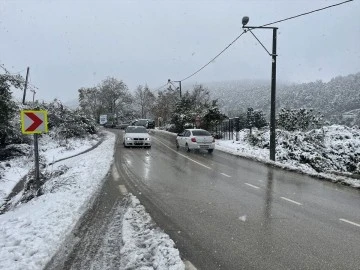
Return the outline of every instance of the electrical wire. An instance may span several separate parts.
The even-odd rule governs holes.
[[[268,26],[273,24],[282,22],[296,18],[320,11],[337,6],[348,3],[353,1],[355,0],[348,0],[339,3],[327,6],[323,8],[322,8],[307,12],[297,15],[280,20],[265,24],[260,27],[263,27]]]
[[[4,64],[0,64],[0,67],[4,70],[6,74],[10,74],[10,72],[2,65]]]
[[[181,81],[181,82],[186,80],[190,78],[198,73],[206,67],[211,63],[223,53],[239,39],[246,31],[244,31],[238,36],[227,46],[218,54],[207,63],[195,72],[190,75],[187,77],[179,81]]]
[[[167,83],[160,87],[155,90],[156,92],[163,88],[169,84],[169,82],[167,82]]]
[[[12,73],[8,70],[7,70],[3,64],[0,64],[0,68],[2,68],[5,72],[6,75],[15,76],[20,76],[20,81],[25,84],[25,79],[20,74],[22,71],[16,73]],[[33,84],[31,83],[30,76],[30,72],[29,74],[28,80],[28,84],[27,88],[31,91],[35,91],[40,89],[39,88]],[[27,69],[22,70],[24,71]]]
[[[283,19],[269,23],[265,24],[259,27],[263,27],[282,22],[296,18],[320,11],[337,6],[348,3],[353,1],[355,0],[348,0],[335,4],[331,5],[318,9],[307,12],[297,15]],[[181,80],[178,80],[181,82],[186,80],[192,77],[198,73],[206,67],[211,63],[223,53],[239,39],[243,34],[247,32],[246,29],[227,46],[217,55],[213,58],[207,63],[196,71],[190,75]],[[250,32],[253,34],[251,31]]]

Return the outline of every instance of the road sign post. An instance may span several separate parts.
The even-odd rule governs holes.
[[[103,125],[107,123],[107,115],[100,115],[100,122],[99,120],[101,126],[102,125]]]
[[[39,161],[38,138],[38,134],[44,133],[48,132],[47,117],[47,111],[41,110],[21,110],[21,128],[23,134],[34,134],[34,148],[35,170],[35,181],[37,186],[39,186],[40,176]]]

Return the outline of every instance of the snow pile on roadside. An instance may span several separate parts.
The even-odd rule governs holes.
[[[41,196],[33,199],[27,203],[19,206],[15,209],[0,216],[0,269],[42,269],[55,253],[60,245],[79,219],[86,209],[92,197],[101,186],[102,182],[110,168],[114,151],[115,135],[111,133],[106,133],[107,139],[95,149],[85,154],[66,160],[59,162],[52,166],[54,170],[65,166],[69,168],[64,174],[50,180],[45,184],[45,188],[48,192]]]
[[[145,270],[156,269],[182,270],[186,268],[180,258],[179,251],[174,247],[174,243],[169,236],[156,226],[149,215],[136,197],[132,195],[128,195],[129,205],[124,215],[122,230],[122,234],[123,246],[121,250],[121,269],[141,269]]]
[[[40,162],[47,164],[63,158],[78,154],[90,148],[99,141],[99,137],[96,135],[91,135],[85,138],[73,138],[62,141],[53,139],[53,138],[46,134],[39,137],[39,146]],[[12,159],[0,162],[0,205],[4,203],[4,199],[8,196],[16,184],[34,167],[33,146],[24,144],[22,145],[15,145],[26,155],[24,156],[16,157]]]
[[[28,151],[26,155],[9,160],[0,162],[0,204],[1,206],[8,195],[9,195],[14,187],[19,181],[22,178],[29,172],[33,165],[29,160],[31,159]]]
[[[51,163],[57,160],[71,156],[82,152],[90,148],[96,144],[100,139],[98,135],[89,135],[85,138],[74,138],[59,140],[52,137],[48,135],[43,135],[39,141],[39,151],[40,155],[46,159],[46,163]]]
[[[252,137],[249,136],[249,130],[240,131],[240,141],[232,141],[216,140],[216,149],[221,150],[236,155],[243,156],[267,163],[274,164],[282,167],[299,171],[312,175],[346,183],[354,187],[360,187],[360,180],[346,177],[352,173],[359,173],[360,151],[360,133],[358,129],[343,126],[333,125],[313,130],[306,132],[292,132],[277,130],[276,161],[275,163],[269,160],[269,131],[254,131]],[[335,172],[345,174],[342,176],[334,175]]]

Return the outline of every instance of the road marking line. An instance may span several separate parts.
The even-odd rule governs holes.
[[[244,183],[247,185],[256,189],[259,189],[260,187],[247,183]]]
[[[118,187],[122,195],[126,195],[128,192],[125,186],[126,185],[119,185]]]
[[[353,225],[356,226],[360,227],[360,224],[354,222],[344,219],[340,218],[339,220]]]
[[[282,198],[284,200],[291,202],[298,205],[302,205],[302,204],[293,200],[289,199],[285,197],[279,197]]]
[[[224,173],[220,173],[220,174],[230,178],[231,176]]]
[[[112,168],[112,175],[115,181],[119,181],[120,180],[120,176],[117,170],[115,165],[113,165]]]
[[[188,157],[180,153],[179,153],[168,146],[159,140],[155,138],[152,139],[154,139],[162,144],[166,147],[170,149],[172,151],[185,158],[195,163],[208,169],[211,170],[211,167],[209,167],[203,164]]]
[[[197,268],[189,261],[184,261],[185,266],[185,270],[197,270]]]

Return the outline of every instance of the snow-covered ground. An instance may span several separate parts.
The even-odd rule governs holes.
[[[51,258],[89,206],[95,193],[100,189],[113,160],[115,137],[112,133],[106,133],[104,141],[93,150],[81,155],[55,163],[45,169],[51,171],[60,170],[64,173],[47,181],[44,187],[44,194],[26,203],[21,204],[0,216],[0,269],[42,269]],[[344,176],[336,176],[334,172],[359,171],[357,160],[360,153],[360,133],[357,129],[340,126],[331,126],[307,132],[277,132],[277,162],[270,161],[268,146],[269,132],[254,131],[255,139],[249,139],[248,131],[240,131],[239,141],[227,140],[216,140],[216,149],[236,155],[243,156],[267,163],[335,181],[340,181],[359,188],[360,180]],[[130,194],[123,198],[129,201],[122,210],[121,241],[123,245],[121,251],[121,266],[133,269],[184,269],[184,265],[172,240],[154,224],[137,198]],[[48,164],[65,157],[73,156],[95,145],[101,139],[95,136],[85,140],[70,140],[66,142],[54,142],[49,136],[43,136],[40,141],[41,163]],[[32,167],[31,147],[23,146],[28,156],[1,163],[0,169],[2,173],[0,194],[4,199],[12,188]],[[156,131],[159,135],[176,134],[163,131]]]
[[[271,161],[269,155],[269,131],[265,131],[253,130],[253,140],[249,139],[249,130],[243,130],[239,132],[239,140],[216,140],[216,150],[223,151],[234,155],[246,157],[251,159],[307,174],[331,181],[344,183],[353,187],[360,188],[360,179],[355,179],[351,177],[355,171],[359,175],[360,147],[360,132],[358,128],[350,128],[345,126],[333,125],[305,132],[290,132],[277,130],[276,161]],[[161,130],[155,132],[170,134],[174,136],[176,134]]]
[[[47,181],[44,187],[44,194],[16,207],[0,216],[0,269],[42,269],[52,257],[89,206],[95,193],[100,189],[113,161],[115,135],[107,132],[105,140],[96,148],[84,154],[50,165],[50,170],[62,170],[64,173]],[[123,241],[124,245],[122,252],[124,257],[123,261],[125,265],[140,265],[144,256],[151,261],[161,269],[184,269],[184,265],[181,260],[172,240],[152,223],[150,217],[134,196],[129,195],[130,203],[125,211],[122,232],[123,238],[117,241]],[[90,147],[96,142],[96,138],[92,138],[86,142],[68,142],[71,147],[63,148],[57,144],[45,139],[41,143],[43,157],[46,158],[46,162],[73,155]],[[7,170],[5,174],[13,182],[19,181],[22,175],[26,173],[29,168],[24,165],[20,173],[12,176]],[[8,161],[12,168],[19,164],[29,163],[29,159]],[[145,265],[142,269],[149,269]]]
[[[47,134],[41,136],[39,140],[39,152],[41,163],[48,164],[60,159],[75,155],[95,145],[99,140],[98,136],[95,135],[90,137],[86,140],[80,138],[64,140],[54,140]],[[0,162],[0,206],[4,201],[4,200],[10,193],[14,187],[19,181],[22,178],[34,167],[34,161],[32,153],[33,149],[33,146],[26,145],[17,146],[27,155],[7,161]]]

